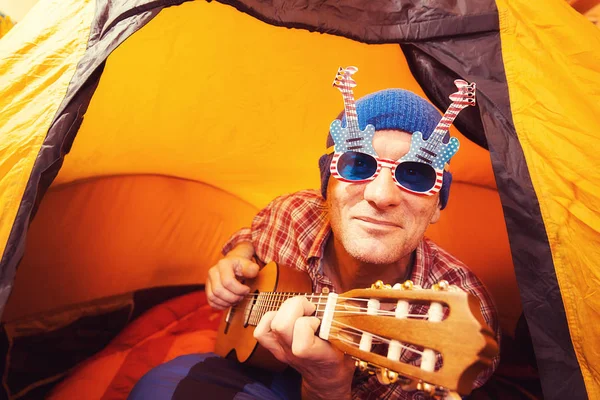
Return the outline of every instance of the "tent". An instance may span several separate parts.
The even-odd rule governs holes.
[[[14,25],[14,24],[9,16],[7,16],[1,12],[0,13],[0,38],[6,34]]]
[[[250,0],[207,2],[138,0],[121,2],[72,0],[57,2],[43,0],[0,41],[0,303],[3,325],[3,389],[11,398],[38,398],[81,361],[103,348],[123,327],[154,304],[200,287],[227,236],[250,221],[253,214],[276,195],[318,185],[316,161],[324,149],[325,129],[342,106],[338,91],[328,88],[338,66],[358,65],[356,96],[387,87],[403,87],[425,95],[442,111],[458,77],[478,83],[478,107],[463,111],[456,122],[462,148],[451,164],[456,179],[444,218],[427,233],[473,268],[489,287],[500,310],[502,329],[509,338],[517,329],[522,308],[531,336],[545,398],[600,398],[600,335],[597,288],[600,232],[597,160],[593,150],[598,142],[600,103],[600,31],[561,0],[548,0],[542,8],[523,0],[438,3],[373,1],[265,2]]]

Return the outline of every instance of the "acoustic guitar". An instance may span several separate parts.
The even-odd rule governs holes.
[[[294,269],[280,266],[273,262],[266,265],[254,279],[245,282],[251,289],[242,301],[225,312],[219,326],[216,353],[223,357],[233,357],[240,362],[272,370],[281,370],[286,367],[254,340],[253,332],[265,312],[277,310],[284,301],[300,294],[316,305],[315,316],[322,320],[317,335],[356,360],[358,368],[377,375],[382,384],[398,383],[434,394],[454,392],[464,395],[471,393],[473,383],[480,372],[490,366],[498,351],[494,333],[486,324],[481,313],[478,298],[442,280],[431,289],[422,289],[413,285],[410,281],[392,286],[386,285],[379,281],[367,289],[356,289],[340,294],[332,293],[312,293],[312,283],[307,274]],[[401,362],[401,355],[408,350],[421,354],[420,366]],[[412,304],[426,308],[426,314],[410,314]],[[442,367],[435,367],[441,355]],[[372,351],[374,344],[378,349],[377,353]]]

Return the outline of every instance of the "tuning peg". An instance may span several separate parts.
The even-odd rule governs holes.
[[[450,291],[452,292],[457,291],[461,291],[462,289],[455,285],[450,285],[447,280],[442,280],[436,284],[432,285],[432,289],[438,291]]]
[[[402,289],[405,290],[412,290],[414,287],[414,283],[410,280],[406,280],[402,285]]]
[[[417,385],[417,390],[422,391],[429,394],[430,396],[434,396],[434,395],[436,392],[436,388],[435,386],[425,382],[421,381],[419,381],[419,383]]]
[[[422,381],[418,381],[420,382],[413,386],[412,390],[417,390],[426,393],[429,398],[436,400],[459,400],[462,398],[457,392],[449,390],[443,387],[431,385]],[[402,388],[406,391],[408,389]]]
[[[366,371],[368,368],[368,363],[364,361],[358,360],[355,361],[355,366],[362,372]]]
[[[442,280],[432,286],[432,289],[436,291],[444,291],[448,290],[448,289],[450,285],[449,285],[448,281],[444,280]]]
[[[449,391],[443,395],[442,400],[461,400],[462,398],[457,392],[451,391]]]
[[[379,382],[383,385],[387,385],[392,384],[397,382],[399,377],[398,373],[397,373],[386,368],[378,368],[376,372],[376,375]]]
[[[377,281],[371,285],[371,289],[392,289],[392,286],[389,284],[384,284],[383,281],[379,280]]]

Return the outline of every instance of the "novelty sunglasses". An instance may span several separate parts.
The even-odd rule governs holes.
[[[379,174],[384,167],[390,169],[394,180],[395,184],[401,188],[414,193],[426,195],[432,195],[439,192],[442,186],[443,170],[441,169],[437,170],[431,165],[424,163],[405,159],[406,156],[396,161],[389,159],[380,158],[366,153],[350,151],[339,153],[335,153],[330,166],[330,172],[337,179],[344,182],[355,183],[360,183],[374,180]]]
[[[456,153],[459,147],[459,140],[453,136],[445,143],[444,139],[450,126],[460,111],[469,106],[476,106],[475,97],[476,85],[459,79],[454,81],[458,91],[448,96],[452,102],[431,134],[425,139],[421,131],[412,132],[410,149],[407,154],[397,160],[379,158],[372,144],[376,128],[369,123],[364,130],[360,130],[352,88],[357,85],[351,76],[359,69],[355,67],[340,68],[332,85],[338,88],[343,96],[347,126],[342,128],[342,122],[337,119],[330,124],[330,133],[334,143],[334,156],[330,165],[330,172],[337,179],[344,182],[357,183],[374,180],[384,167],[390,169],[396,185],[410,192],[430,196],[439,192],[442,186],[443,172],[452,156]]]

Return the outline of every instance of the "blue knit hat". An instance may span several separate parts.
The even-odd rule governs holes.
[[[388,89],[369,94],[356,101],[356,108],[360,129],[364,130],[367,124],[372,124],[376,130],[403,130],[409,132],[421,131],[426,140],[436,127],[441,118],[440,113],[428,101],[409,91],[400,89]],[[334,154],[325,154],[319,160],[319,165],[321,177],[321,191],[323,198],[326,198],[327,187],[330,174],[330,164]],[[452,177],[450,172],[444,170],[442,187],[439,193],[441,209],[445,208],[447,204]],[[330,148],[334,144],[331,134],[328,134],[326,146]],[[342,116],[342,126],[346,126],[345,115]]]

